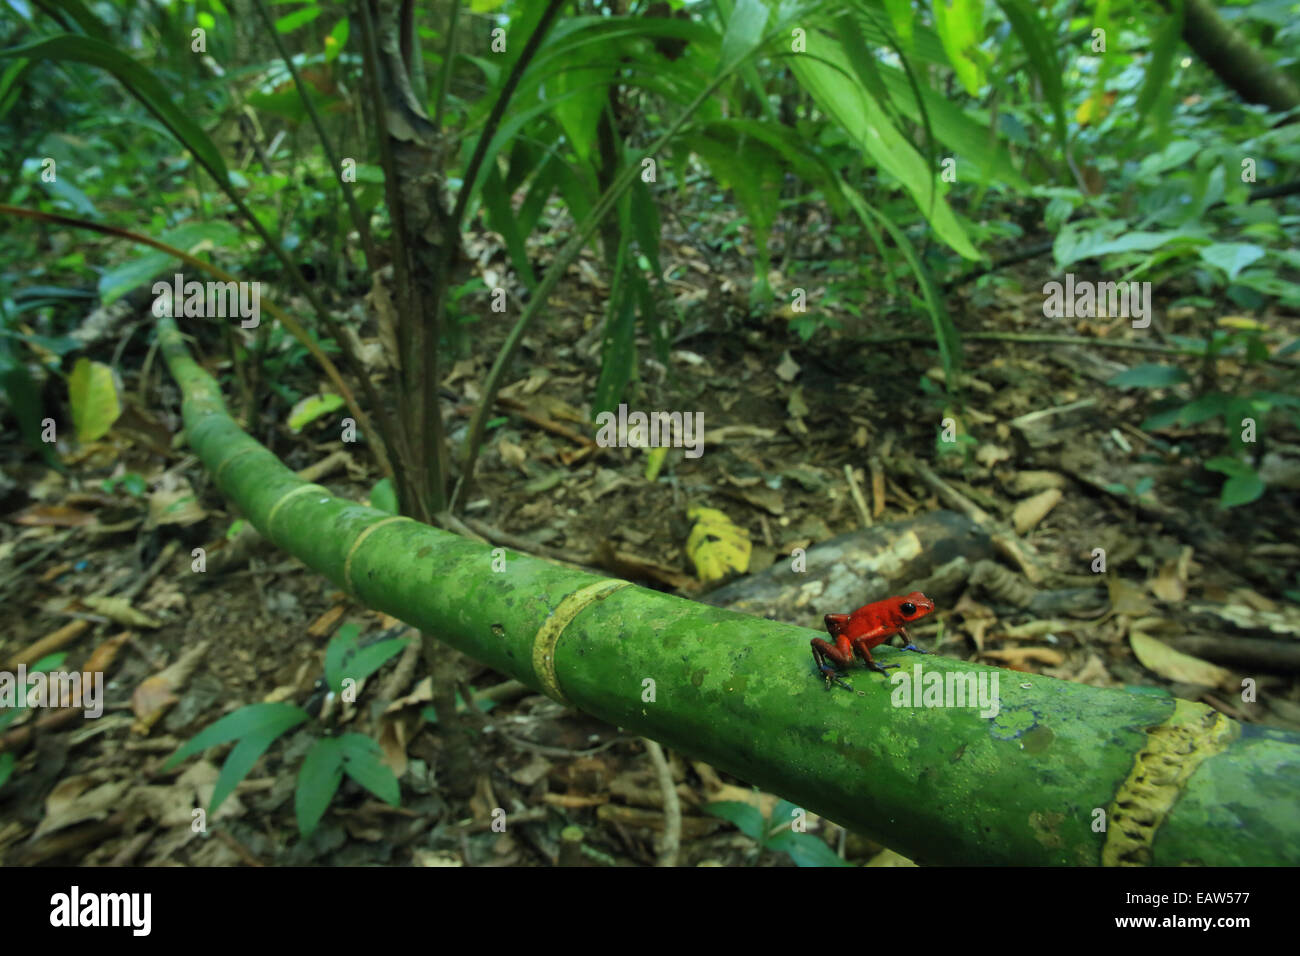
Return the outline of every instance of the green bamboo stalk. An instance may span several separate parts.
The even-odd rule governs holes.
[[[808,653],[813,631],[704,605],[485,545],[330,495],[325,489],[304,483],[229,419],[215,381],[191,359],[172,320],[163,319],[158,334],[168,366],[184,392],[183,412],[188,440],[223,492],[266,537],[368,605],[430,633],[497,670],[594,716],[697,757],[924,863],[1066,865],[1124,864],[1295,865],[1300,862],[1300,735],[1231,720],[1206,706],[1162,696],[1128,693],[880,647],[875,656],[910,673],[999,678],[998,713],[990,718],[971,708],[893,706],[895,688],[881,675],[858,670],[849,675],[858,691],[825,690]]]

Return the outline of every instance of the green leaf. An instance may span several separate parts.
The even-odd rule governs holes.
[[[999,3],[1026,53],[1030,66],[1039,82],[1043,93],[1053,114],[1058,142],[1064,144],[1067,132],[1062,77],[1063,71],[1055,53],[1056,37],[1044,26],[1039,12],[1025,0],[999,0]]]
[[[945,381],[952,382],[959,380],[961,346],[959,334],[928,271],[905,233],[891,220],[865,201],[860,194],[841,181],[840,188],[864,224],[870,225],[872,218],[877,219],[891,237],[911,268],[921,289],[924,303],[931,322],[945,375]]]
[[[340,679],[351,678],[359,683],[375,672],[390,659],[405,650],[409,640],[402,638],[391,638],[361,648],[349,659],[345,660]],[[336,692],[342,688],[335,688]]]
[[[709,814],[729,821],[743,833],[762,845],[765,839],[765,823],[761,812],[750,804],[734,801],[720,801],[705,805],[704,811]]]
[[[882,105],[855,76],[848,56],[839,40],[818,34],[817,57],[809,55],[795,57],[791,63],[800,84],[809,91],[819,107],[832,115],[860,148],[907,189],[916,205],[942,240],[964,257],[973,260],[981,258],[944,197],[942,187],[923,158],[890,120]]]
[[[337,58],[346,46],[349,35],[349,22],[347,18],[340,18],[325,39],[325,62],[331,62]]]
[[[1183,409],[1183,404],[1175,402],[1175,403],[1156,412],[1143,421],[1140,427],[1145,431],[1154,431],[1164,429],[1178,423]]]
[[[358,625],[350,623],[342,626],[327,646],[324,665],[327,683],[335,693],[339,692],[344,675],[342,670],[345,659],[353,652],[360,630]]]
[[[630,188],[631,218],[636,240],[641,254],[648,260],[652,274],[657,278],[662,276],[659,254],[659,241],[661,230],[661,225],[658,207],[648,185],[637,177]]]
[[[887,10],[893,27],[898,36],[899,43],[905,50],[909,50],[913,47],[914,27],[914,20],[917,15],[913,10],[912,0],[885,0],[885,6]]]
[[[342,397],[332,393],[322,393],[305,397],[296,404],[291,411],[288,420],[288,424],[292,431],[298,432],[309,423],[336,410],[344,405]]]
[[[771,827],[789,827],[802,811],[801,807],[789,801],[782,799],[777,802],[772,811],[770,819]]]
[[[547,83],[546,90],[548,101],[554,104],[554,113],[583,165],[590,163],[592,150],[596,145],[596,129],[598,120],[608,101],[608,89],[612,76],[608,69],[586,66],[587,58],[576,55],[566,70]],[[484,166],[489,170],[495,166]]]
[[[1153,232],[1131,231],[1124,222],[1109,222],[1102,226],[1089,226],[1083,223],[1070,223],[1064,227],[1055,240],[1053,252],[1058,269],[1081,260],[1111,254],[1130,252],[1148,252],[1173,243],[1189,244],[1200,241],[1197,234],[1187,229]]]
[[[983,57],[980,48],[983,24],[983,0],[944,0],[933,5],[934,23],[950,62],[967,93],[973,97],[978,97],[985,80],[982,64]]]
[[[510,191],[504,186],[499,169],[494,165],[486,171],[479,195],[488,214],[490,227],[502,235],[513,267],[530,291],[536,290],[537,282],[512,203]]]
[[[593,400],[593,413],[598,414],[616,409],[635,368],[635,353],[636,301],[626,262],[628,233],[621,233],[616,265],[614,286],[610,294],[602,347],[602,362]]]
[[[98,282],[98,289],[103,304],[107,305],[176,264],[178,260],[167,253],[157,250],[150,250],[138,256],[106,269],[101,275]]]
[[[278,33],[285,34],[315,20],[323,11],[320,6],[313,4],[302,9],[286,15],[275,21],[275,28]]]
[[[768,10],[761,0],[738,0],[727,23],[722,42],[718,72],[723,73],[750,54],[761,43],[768,16]]]
[[[180,261],[167,253],[152,249],[107,270],[101,275],[98,286],[102,304],[107,305],[133,289],[161,274],[177,267]],[[210,222],[200,221],[187,222],[162,234],[158,240],[188,252],[194,253],[215,247],[233,249],[239,244],[239,231],[230,223],[218,220]]]
[[[1136,118],[1133,129],[1135,135],[1145,128],[1142,122],[1163,91],[1168,88],[1170,73],[1175,53],[1181,42],[1182,17],[1176,14],[1165,18],[1159,28],[1152,45],[1152,53],[1146,69],[1145,79],[1135,107]]]
[[[1031,187],[1012,161],[1003,138],[993,134],[987,121],[982,122],[969,115],[939,91],[926,86],[913,86],[905,70],[879,63],[875,66],[890,93],[890,100],[908,120],[929,126],[935,140],[961,156],[963,163],[969,162],[984,180],[1001,180],[1006,188],[1029,192]],[[864,55],[874,60],[875,52],[867,50]]]
[[[24,440],[28,446],[40,452],[47,464],[54,466],[59,462],[50,444],[41,440],[41,422],[44,415],[41,393],[24,362],[15,360],[5,346],[0,345],[0,393],[6,397]]]
[[[295,811],[300,833],[305,838],[313,833],[342,781],[343,771],[343,753],[339,740],[332,738],[321,738],[306,756],[300,769],[295,796]]]
[[[208,809],[208,814],[215,814],[219,807],[235,788],[248,774],[256,762],[276,739],[280,737],[288,728],[278,729],[273,727],[263,730],[255,731],[242,738],[230,752],[225,761],[216,783]]]
[[[779,211],[780,192],[783,181],[783,172],[779,154],[761,139],[755,140],[745,135],[743,129],[714,124],[708,127],[702,135],[684,137],[683,143],[701,156],[720,183],[733,191],[738,204],[749,219],[760,259],[766,258],[769,234]]]
[[[1154,182],[1164,173],[1182,166],[1195,157],[1204,148],[1200,143],[1190,140],[1175,140],[1159,152],[1145,157],[1137,169],[1137,178]]]
[[[1204,466],[1208,470],[1224,474],[1231,477],[1241,477],[1255,473],[1254,469],[1247,463],[1237,458],[1230,456],[1219,456],[1207,461]]]
[[[799,867],[849,867],[854,865],[840,859],[818,836],[808,833],[794,833],[788,829],[770,838],[765,845],[768,850],[787,853]]]
[[[45,673],[61,667],[68,656],[68,652],[55,652],[41,658],[27,668],[27,674]]]
[[[398,503],[391,479],[385,477],[375,484],[370,493],[369,500],[371,507],[392,514],[398,514]]]
[[[59,8],[70,16],[85,34],[110,42],[112,38],[107,29],[100,20],[85,7],[81,0],[60,0]]]
[[[94,441],[104,436],[120,416],[122,411],[112,371],[108,366],[83,357],[78,359],[68,380],[69,398],[78,440],[83,443]]]
[[[1145,364],[1125,370],[1109,379],[1106,384],[1115,387],[1140,387],[1147,388],[1166,387],[1190,381],[1190,377],[1180,367],[1155,364]]]
[[[400,790],[399,783],[394,773],[382,760],[382,751],[372,738],[363,734],[347,734],[337,738],[343,753],[343,768],[346,774],[375,796],[392,806],[400,805]]]
[[[15,755],[11,752],[0,753],[0,788],[2,788],[11,775],[15,765]]]
[[[189,149],[220,183],[228,184],[228,173],[223,160],[215,145],[198,124],[172,102],[166,89],[153,73],[105,41],[75,34],[61,34],[15,48],[0,50],[0,57],[27,57],[86,63],[109,71],[162,123],[173,136]]]
[[[284,702],[266,702],[246,706],[220,719],[206,728],[185,744],[163,765],[163,769],[169,769],[184,759],[205,749],[253,734],[277,732],[282,733],[310,719],[308,714],[294,705]]]
[[[1224,415],[1229,407],[1230,397],[1222,393],[1212,392],[1206,394],[1183,406],[1177,419],[1184,425],[1196,425]]]
[[[1249,474],[1230,478],[1225,482],[1221,492],[1220,505],[1225,509],[1234,507],[1252,502],[1261,497],[1266,489],[1265,482],[1253,471]]]
[[[22,87],[26,75],[34,69],[35,63],[28,59],[16,59],[0,73],[0,121],[6,116],[21,99]]]
[[[53,182],[42,182],[41,187],[46,190],[52,199],[59,200],[67,204],[76,215],[83,218],[99,218],[98,209],[86,194],[65,179],[57,179]]]
[[[1242,243],[1216,243],[1204,247],[1199,250],[1200,257],[1206,262],[1220,269],[1227,274],[1227,278],[1231,281],[1245,268],[1265,255],[1267,251],[1258,245]]]

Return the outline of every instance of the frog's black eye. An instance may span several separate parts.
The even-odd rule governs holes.
[[[901,604],[900,609],[905,615],[910,616],[916,612],[916,605],[910,602],[905,602]]]

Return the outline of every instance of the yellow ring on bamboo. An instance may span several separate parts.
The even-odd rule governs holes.
[[[563,599],[547,618],[535,636],[532,657],[533,668],[546,694],[556,701],[566,705],[570,704],[560,687],[555,667],[555,652],[560,638],[568,625],[585,608],[596,601],[602,600],[616,591],[631,586],[630,582],[617,579],[605,579],[571,593]]]
[[[1116,793],[1106,817],[1106,837],[1100,861],[1107,866],[1131,866],[1150,865],[1156,834],[1183,794],[1188,780],[1205,761],[1226,749],[1242,732],[1239,724],[1208,706],[1177,699],[1173,713],[1162,723],[1148,729],[1147,741],[1134,758],[1133,768]]]
[[[351,545],[345,558],[344,573],[344,583],[350,593],[356,595],[356,590],[351,579],[351,569],[353,558],[361,544],[372,533],[380,528],[395,522],[414,521],[410,517],[398,515],[387,517],[364,528]]]
[[[213,474],[213,481],[219,485],[221,480],[222,475],[227,466],[247,454],[266,450],[260,446],[246,446],[222,462]]]
[[[266,521],[268,536],[274,536],[274,520],[281,507],[290,500],[302,494],[313,491],[317,491],[330,496],[328,489],[316,484],[305,484],[292,489],[275,502],[271,508]]]

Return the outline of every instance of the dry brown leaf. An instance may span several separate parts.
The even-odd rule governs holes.
[[[793,361],[788,350],[782,353],[782,356],[775,370],[776,374],[782,381],[791,382],[799,374],[801,367]]]
[[[984,618],[965,619],[962,625],[970,636],[978,651],[984,651],[985,636],[989,628],[996,623],[995,618]]]
[[[581,809],[596,806],[601,806],[609,801],[609,795],[594,795],[586,796],[579,794],[544,793],[542,797],[542,802],[549,805],[570,809]]]
[[[415,866],[422,867],[460,867],[465,865],[459,856],[451,853],[434,851],[418,848],[413,851],[412,860]]]
[[[135,787],[127,796],[127,804],[131,811],[162,827],[188,827],[193,821],[195,795],[193,786],[179,783],[168,786],[145,785]]]
[[[978,463],[987,468],[991,468],[1000,462],[1012,459],[1012,452],[1006,447],[984,442],[976,451],[975,458]]]
[[[1168,680],[1179,683],[1187,683],[1208,687],[1230,688],[1234,682],[1231,672],[1223,668],[1179,651],[1139,630],[1133,629],[1130,633],[1130,644],[1140,663],[1150,671]]]
[[[96,524],[98,520],[94,514],[63,506],[34,505],[10,516],[10,521],[18,525],[36,527],[41,526],[64,527],[86,527]]]
[[[204,641],[192,648],[174,663],[157,674],[145,679],[133,692],[131,706],[137,718],[131,729],[137,734],[146,735],[152,727],[178,699],[177,694],[189,678],[208,648],[208,642]]]
[[[1020,496],[1039,492],[1053,488],[1064,488],[1067,484],[1064,476],[1056,472],[1039,470],[1018,471],[1012,479],[1009,485],[1009,490],[1013,495]]]
[[[1046,647],[1036,646],[983,651],[981,656],[1007,662],[1011,666],[1022,666],[1030,662],[1054,666],[1060,666],[1065,660],[1065,656],[1059,651]]]
[[[1233,590],[1231,597],[1233,601],[1242,603],[1256,611],[1268,613],[1273,613],[1277,611],[1278,607],[1277,603],[1254,590],[1250,588],[1242,587]],[[1190,553],[1190,548],[1186,550]]]
[[[164,485],[150,494],[148,514],[145,524],[146,530],[165,525],[187,526],[206,519],[206,512],[199,503],[197,495],[188,481],[182,477],[169,473]]]
[[[378,741],[382,754],[382,760],[399,779],[405,774],[408,764],[406,749],[413,730],[417,728],[422,719],[414,710],[401,713],[386,713],[380,717]]]
[[[110,668],[122,646],[134,636],[132,632],[127,631],[101,642],[94,650],[82,669],[88,673],[105,672]]]
[[[84,774],[65,779],[56,785],[46,799],[46,815],[33,834],[32,841],[70,825],[90,820],[104,820],[116,809],[121,797],[130,788],[127,781],[108,782],[91,787],[99,778],[94,774]]]
[[[1012,521],[1017,533],[1023,535],[1037,526],[1062,499],[1064,494],[1058,489],[1049,489],[1018,503],[1013,511]]]
[[[757,508],[766,511],[778,517],[785,513],[784,495],[778,490],[770,488],[765,485],[743,488],[728,492],[729,496],[740,499]]]
[[[347,605],[339,602],[323,613],[307,627],[307,634],[315,639],[321,639],[332,633],[339,620],[347,610]]]
[[[520,446],[503,437],[497,443],[497,447],[502,459],[507,465],[518,468],[526,477],[527,473],[523,467],[527,459],[527,452]]]
[[[206,759],[200,759],[177,778],[177,783],[192,788],[197,806],[205,808],[210,806],[219,773],[217,766]],[[243,816],[246,809],[238,797],[238,790],[248,788],[249,781],[247,779],[223,801],[217,812],[208,819],[209,824],[215,819],[233,819]]]
[[[1186,598],[1187,590],[1187,580],[1185,576],[1185,565],[1180,560],[1171,560],[1163,563],[1155,576],[1149,580],[1148,587],[1155,596],[1164,601],[1174,603],[1180,603]]]
[[[129,600],[122,598],[98,595],[92,595],[81,598],[81,603],[94,612],[126,627],[135,628],[157,629],[161,626],[159,622],[135,609]]]
[[[809,409],[802,395],[802,386],[792,389],[786,405],[786,410],[788,414],[797,419],[805,418],[809,413]]]
[[[1108,687],[1118,686],[1120,682],[1115,680],[1108,672],[1100,656],[1094,653],[1090,653],[1083,667],[1069,677],[1077,683],[1085,683],[1093,686]]]
[[[1132,617],[1141,617],[1149,615],[1153,609],[1152,602],[1142,589],[1123,578],[1109,576],[1106,581],[1112,612]]]
[[[914,862],[891,850],[885,849],[870,859],[864,866],[871,867],[917,867]]]

